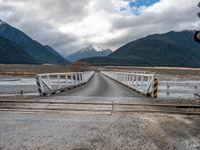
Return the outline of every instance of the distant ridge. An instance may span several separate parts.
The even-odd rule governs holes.
[[[5,22],[1,20],[0,21],[0,37],[3,37],[13,42],[23,49],[25,51],[36,60],[37,60],[38,63],[55,64],[67,64],[70,63],[57,52],[48,46],[44,46],[38,42],[32,39],[24,33],[21,31],[11,26]]]
[[[16,44],[9,40],[2,37],[0,37],[0,64],[39,64],[40,62],[31,56],[24,50]]]
[[[129,43],[121,47],[107,57],[101,58],[103,57],[94,58],[82,59],[81,61],[88,62],[95,65],[122,65],[145,66],[164,66],[187,67],[200,67],[200,44],[194,41],[193,37],[195,31],[183,30],[185,31],[177,32],[172,31],[164,34],[156,34],[145,37]]]
[[[97,46],[89,45],[89,46],[78,51],[74,53],[70,54],[66,57],[66,59],[72,62],[75,62],[79,60],[84,58],[97,57],[103,57],[107,56],[113,52],[109,49],[102,48]]]

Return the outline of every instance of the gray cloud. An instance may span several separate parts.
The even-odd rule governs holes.
[[[120,12],[119,10],[120,6],[126,6],[129,0],[72,0],[58,0],[60,1],[51,0],[0,0],[0,18],[23,31],[33,38],[41,42],[41,43],[50,45],[61,53],[66,55],[67,54],[77,50],[89,44],[93,43],[105,47],[115,49],[130,41],[143,37],[149,34],[166,32],[171,30],[198,29],[200,24],[200,20],[195,14],[200,11],[197,7],[199,0],[162,0],[156,4],[143,10],[141,15],[137,16],[132,15],[130,12]]]

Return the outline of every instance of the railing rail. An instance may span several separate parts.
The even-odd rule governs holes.
[[[38,89],[40,96],[45,96],[61,92],[68,88],[73,88],[81,85],[87,83],[94,74],[94,71],[90,71],[86,72],[78,72],[60,73],[56,73],[42,74],[38,74],[36,78],[36,81]]]
[[[193,98],[197,98],[200,97],[200,82],[198,81],[170,81],[172,82],[166,81],[160,81],[159,83],[159,87],[158,91],[160,94],[164,94],[168,97],[169,97],[174,94],[181,94],[179,95],[185,94],[189,94],[193,95]]]
[[[116,72],[112,72],[102,71],[101,73],[121,83],[129,87],[142,94],[146,96],[153,96],[153,86],[155,75],[153,74],[137,73],[138,72],[134,73]]]

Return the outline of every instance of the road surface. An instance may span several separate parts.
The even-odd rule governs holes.
[[[59,101],[59,100],[63,101],[76,102],[112,102],[110,101],[119,102],[130,102],[134,103],[143,102],[147,102],[149,98],[147,98],[138,93],[119,83],[109,78],[104,75],[99,73],[95,73],[95,74],[90,81],[86,84],[80,87],[64,92],[55,95],[47,98],[45,97],[41,99],[46,99],[54,101],[55,100]]]
[[[67,96],[92,96],[97,97],[101,96],[106,97],[141,97],[141,95],[126,87],[107,77],[99,73],[95,73],[94,77],[85,85],[75,89],[60,94],[58,95]]]

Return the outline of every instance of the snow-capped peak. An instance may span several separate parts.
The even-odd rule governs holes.
[[[92,45],[87,46],[89,47],[83,48],[80,50],[74,53],[68,55],[67,58],[69,60],[73,62],[74,62],[81,59],[85,58],[96,57],[103,57],[107,56],[113,52],[109,49],[106,49],[102,48],[99,46],[95,46],[91,44]]]
[[[94,51],[98,51],[98,52],[106,50],[108,50],[99,46],[90,44],[88,47],[82,49],[81,51],[89,51],[87,52]]]
[[[94,48],[96,51],[100,51],[107,50],[99,46],[94,46]]]

